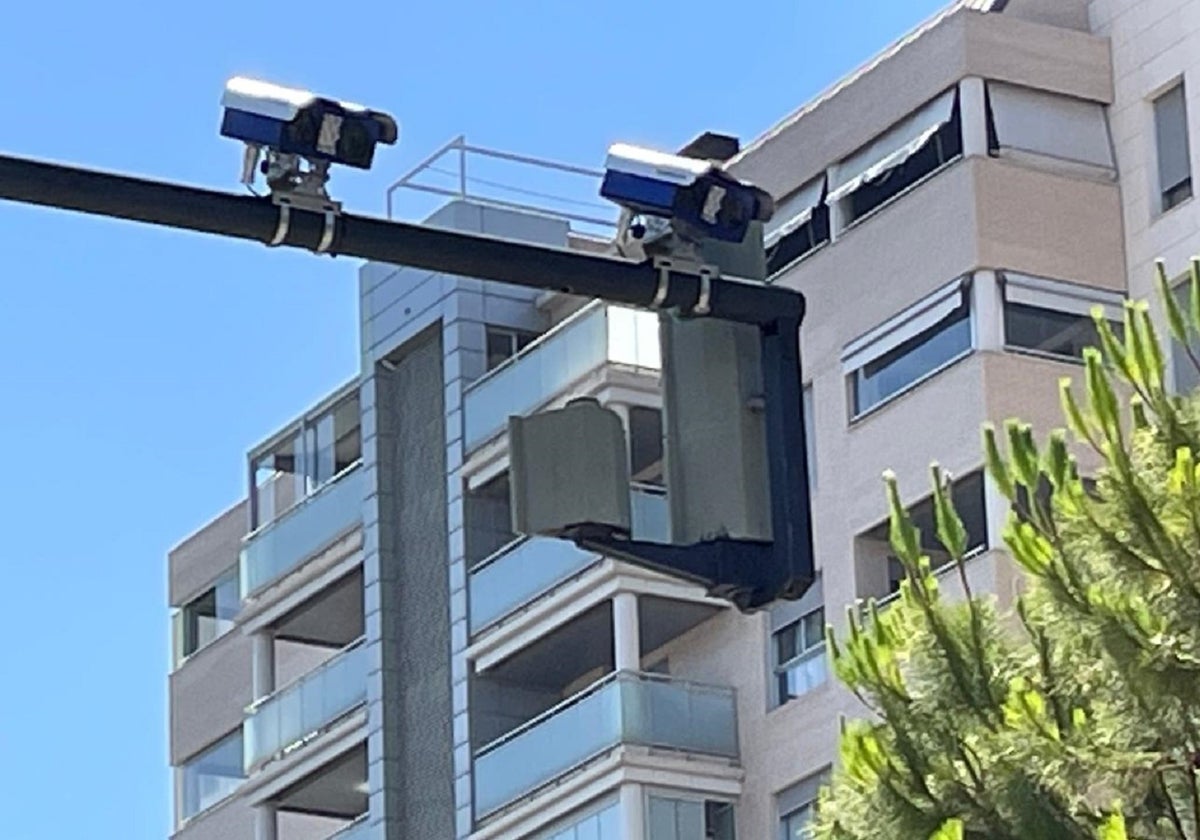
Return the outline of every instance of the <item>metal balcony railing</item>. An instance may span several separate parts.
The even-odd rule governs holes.
[[[478,751],[474,763],[476,817],[483,817],[535,791],[620,744],[635,744],[735,760],[739,757],[735,689],[727,687],[708,686],[651,674],[623,671],[612,674]]]

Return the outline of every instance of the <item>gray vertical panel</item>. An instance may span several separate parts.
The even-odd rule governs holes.
[[[686,544],[722,534],[735,538],[770,539],[771,530],[764,414],[753,404],[764,396],[758,329],[752,326],[704,319],[685,320],[666,315],[660,319],[662,340],[665,459],[673,541]]]
[[[384,745],[384,804],[388,829],[386,840],[453,837],[455,833],[451,717],[450,631],[445,482],[430,479],[445,474],[445,447],[441,323],[410,339],[394,360],[394,371],[378,365],[375,372],[378,418],[379,514],[379,563],[381,584]]]

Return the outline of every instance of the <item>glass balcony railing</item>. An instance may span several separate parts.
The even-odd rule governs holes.
[[[634,538],[645,541],[667,543],[671,542],[668,501],[664,489],[653,485],[635,485],[631,491],[631,530]]]
[[[474,776],[477,816],[482,817],[556,780],[576,767],[620,744],[636,744],[733,759],[739,758],[735,689],[701,685],[660,676],[619,671],[480,750],[474,758]]]
[[[361,638],[321,665],[287,686],[256,702],[248,708],[244,729],[244,766],[248,774],[273,759],[299,746],[326,729],[366,700],[367,667],[366,649]]]
[[[375,833],[369,825],[369,814],[364,814],[325,839],[328,840],[373,840]]]
[[[543,537],[531,537],[510,543],[472,570],[469,580],[469,629],[472,634],[477,633],[563,583],[601,559],[599,554],[581,549],[568,541]],[[632,533],[638,539],[665,542],[670,540],[667,501],[660,488],[636,486],[631,491]]]
[[[472,572],[469,581],[469,630],[476,633],[563,582],[599,560],[600,555],[579,548],[567,541],[543,537],[531,537],[509,544],[492,559]]]
[[[661,369],[657,314],[594,302],[554,328],[511,359],[471,385],[464,395],[464,436],[467,450],[477,446],[503,430],[510,416],[529,414],[585,375],[607,364],[617,364],[650,370]]]
[[[361,522],[364,492],[362,471],[357,465],[344,471],[314,493],[268,524],[244,538],[239,564],[241,597],[246,598],[299,566],[310,557]]]

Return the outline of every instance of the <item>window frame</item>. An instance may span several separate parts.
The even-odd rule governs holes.
[[[1003,81],[985,80],[985,100],[989,155],[1056,171],[1108,181],[1115,180],[1117,173],[1114,143],[1104,104],[1074,96]],[[1044,128],[1048,123],[1046,110],[1055,111],[1054,104],[1059,105],[1060,129],[1048,143],[1046,136],[1030,136],[1029,125]],[[1082,146],[1096,146],[1097,135],[1085,135],[1083,128],[1089,120],[1103,128],[1103,151]],[[1082,145],[1062,141],[1065,136],[1085,141]],[[1013,138],[1007,138],[1006,121],[1013,130]]]
[[[853,425],[920,386],[940,373],[975,352],[977,345],[976,313],[972,298],[970,277],[961,277],[942,287],[845,346],[841,358],[848,391],[849,423]],[[861,404],[859,388],[865,369],[921,338],[926,342],[940,331],[947,331],[966,321],[967,344],[901,386],[866,405]],[[917,352],[922,343],[907,352]],[[897,359],[907,354],[899,353]]]
[[[241,602],[239,564],[234,564],[223,572],[208,586],[172,612],[172,672],[182,667],[185,663],[213,645],[236,628],[236,615],[240,612]],[[215,635],[205,641],[200,641],[201,634],[198,628],[198,618],[209,618],[218,625]],[[223,618],[219,590],[227,586],[233,593],[233,611]],[[190,612],[200,601],[213,597],[213,616],[195,614]],[[189,642],[194,636],[196,645],[189,651]],[[219,625],[224,620],[225,626]]]
[[[1149,97],[1154,142],[1155,164],[1153,171],[1155,218],[1161,217],[1195,197],[1195,184],[1186,82],[1181,75]],[[1183,156],[1186,163],[1186,176],[1170,186],[1164,184],[1163,126],[1160,105],[1177,91],[1179,95],[1182,124]],[[1174,200],[1168,201],[1168,194],[1186,186],[1186,194]]]
[[[768,226],[764,239],[764,247],[766,254],[768,282],[772,281],[831,242],[832,236],[830,207],[827,202],[828,186],[828,172],[824,173],[807,182],[779,203],[779,207]],[[806,243],[802,250],[792,254],[791,249],[796,243]]]
[[[824,605],[820,605],[781,627],[771,633],[771,659],[773,682],[772,708],[778,708],[794,700],[812,693],[828,683],[829,675],[828,660],[824,664],[824,672],[822,680],[800,694],[792,694],[784,688],[789,675],[793,670],[827,654],[825,632]],[[795,651],[790,658],[783,660],[780,654],[780,642],[785,634],[792,634],[795,638]],[[819,620],[816,641],[809,639],[809,623],[815,615]]]
[[[997,278],[1001,287],[1001,314],[1004,349],[1009,352],[1073,364],[1082,364],[1082,351],[1078,354],[1068,354],[1015,343],[1011,335],[1010,312],[1012,307],[1041,311],[1076,319],[1089,325],[1095,339],[1089,346],[1099,347],[1099,337],[1092,320],[1091,311],[1096,305],[1105,310],[1106,318],[1117,335],[1122,336],[1125,294],[1113,290],[1005,271],[997,271]]]
[[[816,816],[821,788],[829,782],[830,768],[826,767],[804,777],[786,788],[775,793],[774,797],[776,816],[777,836],[782,840],[794,840],[788,829],[787,823],[803,810],[810,811],[810,821],[808,825],[812,825],[812,818]]]
[[[1196,370],[1189,356],[1189,350],[1200,359],[1200,339],[1196,339],[1196,345],[1182,345],[1173,335],[1169,335],[1170,375],[1170,386],[1173,393],[1178,394],[1191,393],[1200,388],[1200,371]],[[1191,310],[1191,289],[1190,276],[1185,273],[1182,279],[1178,279],[1171,284],[1170,291],[1185,314]],[[1185,371],[1192,380],[1186,387],[1181,387],[1180,380],[1181,373]]]
[[[959,87],[954,85],[928,101],[848,156],[840,160],[832,169],[836,176],[831,180],[827,198],[828,205],[838,205],[840,223],[837,233],[841,234],[870,218],[964,157],[962,116]],[[856,212],[855,197],[873,185],[880,188],[932,144],[937,148],[937,163],[865,209]],[[859,168],[859,159],[867,156],[875,146],[892,145],[885,140],[908,133],[909,126],[920,126],[944,108],[948,109],[946,118],[917,131],[896,149],[881,156],[851,177],[843,179],[842,172],[852,161]],[[949,149],[944,149],[943,135],[948,131],[954,142]],[[907,150],[907,154],[872,175],[873,171]]]
[[[530,330],[494,324],[485,324],[484,354],[485,358],[485,373],[489,373],[516,357],[541,336],[541,333]],[[492,353],[489,345],[493,336],[506,339],[510,345],[506,356],[492,364]]]

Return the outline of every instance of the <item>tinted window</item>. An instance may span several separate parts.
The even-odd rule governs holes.
[[[822,204],[814,209],[810,220],[793,231],[782,237],[768,250],[767,261],[767,275],[774,275],[830,239],[829,208]]]
[[[968,303],[965,303],[933,327],[911,338],[889,352],[865,365],[853,374],[854,414],[860,414],[894,394],[970,350],[972,339]]]
[[[1161,209],[1166,211],[1181,203],[1192,196],[1192,185],[1186,99],[1182,82],[1154,101],[1154,109]]]
[[[1091,317],[1021,304],[1006,303],[1004,314],[1006,345],[1066,357],[1081,358],[1084,347],[1099,347],[1099,338],[1095,323]],[[1123,326],[1115,322],[1111,325],[1119,337],[1123,334]]]
[[[958,103],[954,107],[952,118],[927,140],[925,144],[899,165],[885,172],[875,179],[867,182],[845,198],[846,216],[845,222],[849,223],[882,205],[947,163],[962,154],[962,137]]]

